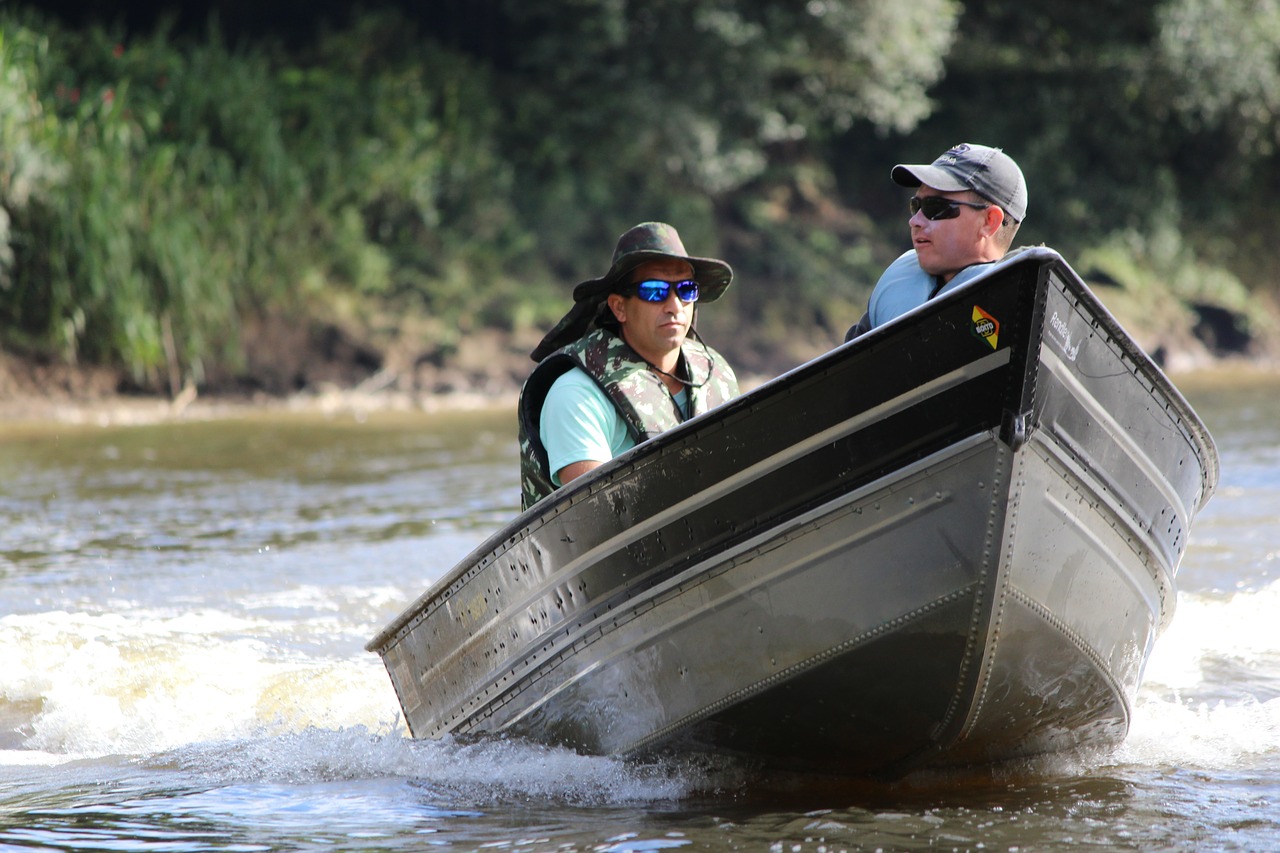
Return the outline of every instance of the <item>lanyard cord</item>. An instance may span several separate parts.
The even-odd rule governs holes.
[[[641,357],[650,368],[657,373],[672,379],[691,389],[704,387],[711,378],[715,363],[711,351],[705,344],[695,330],[691,328],[689,333],[698,343],[702,345],[708,359],[708,367],[707,374],[700,383],[685,379],[677,375],[663,370],[647,360],[642,355]],[[681,357],[685,364],[687,370],[690,368],[682,353]]]

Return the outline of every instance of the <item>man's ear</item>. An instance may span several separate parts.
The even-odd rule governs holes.
[[[997,233],[1000,229],[1003,223],[1005,216],[1004,211],[998,206],[993,204],[986,208],[985,213],[984,236],[991,236]]]
[[[613,293],[608,296],[607,303],[610,309],[620,324],[626,321],[626,302],[624,297],[619,294]]]

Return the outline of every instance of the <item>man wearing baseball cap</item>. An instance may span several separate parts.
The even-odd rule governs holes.
[[[869,299],[867,313],[846,333],[846,341],[880,325],[979,275],[987,265],[1004,257],[1026,213],[1028,195],[1024,177],[1016,162],[998,148],[966,143],[951,148],[929,165],[896,165],[890,174],[896,184],[917,189],[909,202],[912,248],[892,263],[881,276]]]
[[[689,256],[675,228],[663,222],[644,222],[630,229],[619,238],[607,274],[581,283],[574,288],[574,306],[530,355],[538,364],[522,389],[518,409],[523,507],[527,509],[562,485],[600,465],[629,448],[739,394],[735,374],[720,354],[698,339],[692,328],[696,303],[717,300],[732,282],[732,268],[723,260]]]

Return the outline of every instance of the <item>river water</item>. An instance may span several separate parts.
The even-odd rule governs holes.
[[[732,764],[676,760],[643,766],[515,742],[414,742],[406,736],[390,681],[364,642],[516,511],[519,501],[512,412],[394,415],[255,415],[214,421],[114,427],[0,425],[0,850],[194,851],[487,849],[533,851],[754,850],[785,853],[855,850],[1280,850],[1280,384],[1217,380],[1183,386],[1218,440],[1223,462],[1220,491],[1196,521],[1179,577],[1179,609],[1149,663],[1127,741],[1112,752],[1049,757],[1001,768],[913,776],[894,785],[756,776]]]

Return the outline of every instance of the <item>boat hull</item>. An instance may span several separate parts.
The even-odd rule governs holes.
[[[602,754],[640,754],[674,748],[736,753],[773,765],[851,773],[902,773],[915,767],[984,762],[1123,739],[1144,663],[1175,602],[1174,578],[1192,518],[1217,484],[1217,452],[1194,412],[1054,252],[1032,249],[979,280],[631,451],[542,501],[492,537],[369,643],[383,658],[414,736],[498,732]]]

